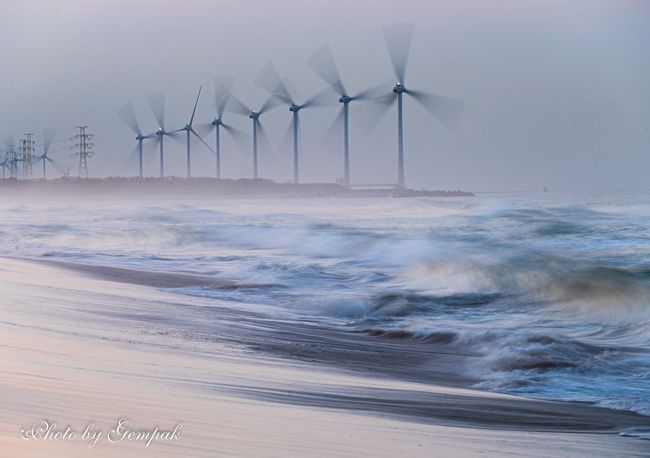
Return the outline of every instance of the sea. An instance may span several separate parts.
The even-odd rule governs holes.
[[[200,297],[213,302],[228,301],[243,309],[263,310],[277,320],[307,319],[315,325],[357,333],[368,339],[408,340],[427,348],[454,347],[474,356],[459,369],[478,389],[544,399],[579,401],[650,415],[650,192],[612,191],[605,192],[485,193],[473,197],[417,198],[322,198],[134,199],[3,201],[0,205],[0,255],[4,256],[208,276],[248,286],[240,288],[196,287],[168,288],[180,297]]]

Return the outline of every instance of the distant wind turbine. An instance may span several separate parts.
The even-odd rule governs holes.
[[[53,130],[47,130],[43,132],[42,141],[43,151],[42,155],[36,158],[37,161],[40,160],[42,161],[43,175],[43,180],[47,179],[46,167],[46,163],[55,163],[48,155],[51,144],[54,139],[55,134]]]
[[[134,110],[133,105],[130,101],[118,111],[118,114],[124,122],[136,135],[136,140],[138,141],[139,171],[139,177],[143,179],[143,140],[155,137],[156,134],[143,135]]]
[[[216,76],[214,79],[214,105],[216,116],[211,122],[197,125],[197,130],[203,134],[207,134],[213,129],[215,129],[215,153],[216,161],[215,174],[216,178],[220,179],[222,175],[221,133],[221,129],[225,130],[237,143],[242,149],[246,149],[246,143],[247,135],[230,125],[224,122],[224,114],[230,98],[232,89],[234,85],[234,79],[227,76]]]
[[[198,93],[192,113],[188,124],[186,124],[183,128],[170,132],[170,136],[177,132],[186,131],[186,143],[187,151],[186,149],[187,157],[187,177],[190,178],[191,176],[191,134],[197,137],[210,151],[214,153],[212,149],[194,129],[193,127],[193,123],[199,99],[201,94],[202,86],[199,89]],[[161,157],[162,159],[162,152]]]
[[[159,143],[160,153],[160,178],[164,177],[164,137],[171,135],[166,130],[164,125],[165,111],[165,100],[164,93],[160,92],[156,92],[149,96],[149,103],[158,125],[158,129],[155,135]]]
[[[378,86],[374,88],[363,91],[350,96],[343,83],[332,53],[330,47],[326,45],[316,51],[308,61],[309,67],[339,95],[339,101],[342,105],[341,110],[326,135],[330,135],[334,129],[338,129],[342,122],[343,133],[344,173],[343,179],[346,186],[350,186],[350,160],[349,137],[349,104],[353,101],[359,101],[370,100],[380,95],[384,85]]]
[[[296,102],[295,96],[291,94],[284,81],[283,82],[273,64],[269,63],[257,77],[256,82],[259,86],[270,94],[289,106],[289,110],[292,114],[292,124],[289,128],[293,130],[293,183],[299,183],[299,142],[300,122],[299,113],[302,109],[327,106],[328,99],[332,99],[332,93],[330,88],[317,94],[300,104]]]
[[[259,178],[258,155],[258,133],[266,149],[270,150],[270,143],[260,118],[261,115],[276,107],[281,103],[276,96],[270,96],[261,106],[258,110],[254,110],[248,107],[239,100],[235,95],[231,93],[228,100],[226,108],[236,113],[249,117],[252,121],[253,143],[253,179]]]
[[[397,186],[405,187],[403,127],[403,95],[410,95],[442,124],[449,129],[453,129],[460,119],[464,106],[464,102],[457,99],[407,88],[405,83],[406,71],[414,27],[414,24],[396,24],[384,27],[383,32],[390,58],[397,81],[390,94],[382,97],[375,102],[381,107],[380,116],[384,114],[393,103],[397,99],[398,161]]]

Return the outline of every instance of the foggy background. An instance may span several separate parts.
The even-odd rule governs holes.
[[[210,122],[214,117],[212,77],[220,73],[236,77],[235,95],[257,109],[267,96],[251,82],[262,67],[271,59],[281,74],[291,77],[305,99],[326,87],[306,65],[306,61],[322,44],[330,44],[348,91],[353,93],[394,78],[380,27],[395,22],[416,23],[406,87],[462,98],[467,104],[457,129],[449,132],[414,101],[405,98],[406,185],[431,189],[504,190],[649,188],[650,165],[650,2],[642,0],[592,1],[529,0],[465,1],[275,0],[95,1],[67,0],[50,1],[0,0],[0,151],[4,154],[5,139],[18,142],[25,132],[40,134],[46,128],[56,129],[58,141],[76,134],[74,127],[85,123],[94,137],[96,155],[89,160],[90,176],[137,175],[137,158],[129,158],[137,141],[116,113],[123,104],[133,100],[143,132],[153,132],[157,127],[146,97],[159,89],[167,93],[166,130],[178,129],[188,122],[199,85],[205,85],[194,124]],[[351,177],[353,183],[396,183],[396,109],[392,109],[367,137],[356,127],[357,104],[351,103]],[[335,151],[322,137],[336,116],[338,107],[302,111],[301,181],[332,181],[342,176],[342,147]],[[291,117],[287,107],[283,106],[261,116],[275,151],[260,150],[260,175],[279,181],[290,180],[292,171],[290,146],[279,148]],[[224,133],[222,137],[222,172],[224,177],[250,177],[252,167],[251,147],[243,150]],[[177,141],[165,138],[166,174],[185,176],[185,134]],[[214,156],[195,140],[192,147],[193,175],[214,175]],[[78,169],[65,142],[52,144],[52,157],[70,164],[73,174]],[[157,149],[145,148],[145,175],[157,175],[159,166]],[[250,119],[229,113],[224,120],[250,135]],[[204,139],[214,145],[213,132]],[[34,166],[35,177],[40,177],[41,168]]]

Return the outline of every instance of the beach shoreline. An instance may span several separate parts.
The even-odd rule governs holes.
[[[145,456],[172,456],[182,450],[183,456],[345,456],[372,451],[375,456],[391,456],[396,450],[414,456],[429,456],[433,447],[443,456],[477,456],[484,450],[521,456],[563,456],[596,456],[604,450],[628,450],[627,456],[642,456],[648,449],[648,441],[620,437],[617,433],[632,427],[650,427],[650,417],[577,403],[539,401],[472,390],[459,381],[424,383],[370,370],[352,370],[351,365],[315,360],[316,349],[337,342],[351,352],[352,343],[339,335],[320,335],[314,328],[273,330],[274,325],[251,315],[232,316],[237,313],[231,306],[208,311],[210,338],[200,332],[190,337],[182,335],[189,322],[172,318],[181,308],[207,310],[204,304],[172,293],[153,289],[159,283],[141,278],[124,282],[124,270],[106,277],[106,270],[92,270],[80,276],[85,267],[1,258],[0,277],[8,289],[0,323],[4,366],[2,427],[1,450],[12,450],[11,456],[40,456],[46,449],[49,456],[89,456],[83,443],[22,441],[18,435],[19,428],[45,417],[78,424],[91,420],[107,425],[123,414],[158,423],[185,422],[185,438],[177,443],[157,443],[150,449],[137,449],[138,444],[114,445],[93,449],[98,456],[113,456],[136,449]],[[304,358],[297,357],[277,342],[300,342]],[[382,350],[381,340],[357,335],[348,338],[370,341],[374,351]],[[254,350],[275,341],[281,350]],[[201,320],[201,314],[187,312],[184,320]],[[238,341],[233,336],[247,329],[246,338]],[[550,439],[556,443],[550,447],[540,445]],[[388,444],[399,440],[400,448]],[[291,433],[299,429],[301,438]],[[529,446],[538,440],[539,448]]]
[[[122,196],[175,199],[180,197],[229,198],[306,198],[321,197],[356,198],[401,198],[424,197],[473,197],[473,193],[460,190],[438,190],[412,189],[389,184],[346,186],[334,183],[301,183],[277,182],[267,179],[220,179],[204,177],[187,178],[171,177],[117,177],[76,179],[78,178],[36,179],[30,180],[0,179],[0,193],[13,197],[22,197],[39,196],[43,199],[66,196],[74,197],[79,195],[118,198]]]

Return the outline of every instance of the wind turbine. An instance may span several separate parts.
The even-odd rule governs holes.
[[[215,148],[216,164],[215,175],[217,179],[221,179],[221,130],[222,128],[231,135],[232,138],[244,149],[246,135],[242,132],[223,121],[223,117],[231,95],[232,88],[234,84],[234,79],[230,77],[221,75],[214,78],[214,89],[215,93],[214,104],[216,113],[216,117],[208,124],[204,124],[200,126],[208,132],[214,128],[215,130]]]
[[[45,180],[47,179],[46,168],[46,163],[48,162],[52,163],[54,162],[48,155],[50,147],[55,135],[54,131],[50,130],[45,130],[42,137],[43,141],[43,151],[42,155],[36,158],[36,161],[40,160],[42,161],[43,175],[43,179]]]
[[[309,67],[324,81],[328,84],[335,93],[339,95],[338,101],[342,104],[339,114],[328,131],[328,133],[339,126],[342,120],[343,126],[344,182],[346,186],[350,186],[350,160],[349,137],[349,104],[354,101],[359,101],[370,100],[379,95],[383,85],[354,94],[350,96],[343,83],[332,53],[330,47],[326,45],[317,50],[308,61]]]
[[[160,177],[164,178],[164,137],[171,135],[166,130],[164,125],[165,105],[165,100],[163,92],[157,92],[149,95],[149,103],[155,118],[158,125],[158,131],[154,134],[159,142],[160,154]]]
[[[396,24],[384,27],[383,32],[390,58],[397,81],[390,94],[383,97],[375,102],[383,107],[382,114],[397,100],[398,156],[398,176],[397,186],[403,188],[405,185],[403,134],[403,95],[411,96],[442,124],[449,129],[453,129],[459,120],[464,107],[464,102],[457,99],[407,88],[405,80],[409,54],[414,28],[414,24]]]
[[[136,139],[138,142],[139,168],[139,177],[143,179],[143,141],[156,136],[153,134],[143,135],[136,117],[135,111],[131,102],[129,102],[118,111],[118,114],[124,122],[136,135]]]
[[[194,129],[193,127],[193,123],[198,103],[202,90],[202,86],[200,86],[198,93],[189,123],[184,126],[183,128],[170,132],[170,135],[174,134],[178,132],[184,131],[186,132],[187,160],[187,178],[191,178],[191,134],[195,135],[210,151],[214,153],[212,149]],[[162,160],[162,152],[161,154],[161,162]],[[162,148],[162,142],[161,144],[161,150]]]
[[[299,113],[302,109],[309,108],[326,106],[328,96],[332,96],[329,88],[308,99],[301,104],[297,103],[295,97],[291,94],[286,85],[281,79],[273,64],[269,63],[261,72],[256,79],[256,83],[267,92],[289,106],[289,110],[292,114],[292,124],[289,128],[293,130],[293,183],[299,183],[299,138],[300,122]]]
[[[221,149],[220,134],[221,128],[230,133],[233,139],[241,145],[245,136],[242,132],[229,125],[224,123],[223,118],[226,106],[230,97],[232,87],[235,81],[224,78],[215,77],[215,105],[217,116],[211,123],[215,130],[216,164],[216,178],[221,179]]]
[[[251,109],[241,102],[232,92],[229,96],[226,108],[236,113],[249,117],[252,121],[253,143],[253,179],[259,178],[258,155],[258,132],[266,149],[270,149],[270,144],[262,123],[260,120],[260,116],[270,110],[278,106],[280,102],[274,95],[269,97],[260,107],[258,110]]]

